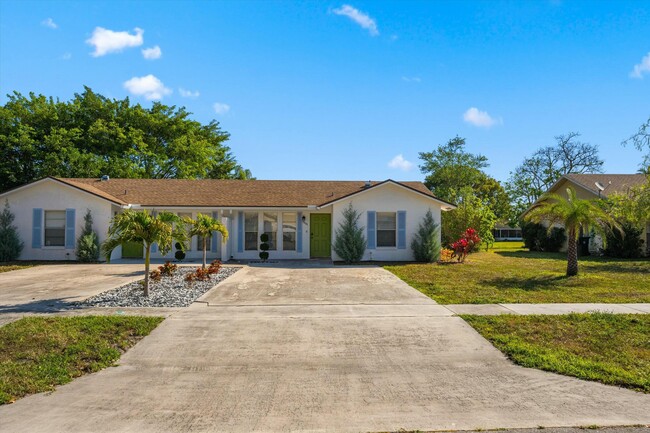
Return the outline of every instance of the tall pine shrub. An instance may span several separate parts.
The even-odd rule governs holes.
[[[84,227],[82,232],[77,241],[77,246],[76,253],[77,259],[81,262],[98,262],[100,249],[99,248],[99,237],[93,229],[93,220],[91,212],[88,208],[84,218]]]
[[[18,259],[23,249],[24,245],[19,236],[16,227],[12,225],[15,218],[14,214],[11,212],[8,200],[6,200],[5,206],[0,216],[0,262],[4,262],[16,260]]]
[[[357,225],[360,217],[360,213],[354,209],[351,202],[348,207],[342,211],[343,221],[340,222],[335,234],[335,240],[333,248],[337,255],[348,264],[359,262],[362,258],[366,247],[366,240],[363,233],[363,229]]]
[[[415,260],[419,262],[431,263],[435,262],[439,259],[441,246],[440,241],[440,237],[439,224],[435,222],[431,210],[429,209],[420,223],[412,241],[411,246]]]

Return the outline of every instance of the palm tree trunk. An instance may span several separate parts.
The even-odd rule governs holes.
[[[578,267],[577,246],[577,242],[576,233],[575,229],[570,229],[569,231],[567,249],[567,267],[566,276],[573,276],[578,275]]]
[[[206,267],[207,258],[207,254],[206,241],[207,241],[206,237],[203,237],[203,269],[207,268]]]
[[[151,247],[150,244],[146,244],[145,255],[145,270],[144,289],[144,293],[145,297],[149,297],[149,280],[150,258],[150,251]]]

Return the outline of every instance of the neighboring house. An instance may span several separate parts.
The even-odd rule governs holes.
[[[230,237],[224,244],[219,234],[208,240],[209,258],[230,259],[259,259],[260,234],[268,233],[270,237],[270,259],[338,258],[330,248],[335,232],[342,219],[342,211],[351,203],[361,215],[359,222],[366,234],[367,248],[362,260],[397,261],[414,260],[410,246],[414,234],[427,211],[431,209],[435,220],[440,223],[441,211],[453,209],[454,205],[437,198],[420,182],[397,182],[390,179],[382,182],[337,181],[190,180],[168,179],[74,179],[48,177],[0,194],[0,201],[7,199],[16,218],[15,222],[25,246],[20,258],[24,260],[75,260],[76,237],[87,209],[91,209],[95,229],[101,241],[105,240],[111,218],[125,209],[145,209],[151,212],[169,211],[182,216],[195,217],[197,213],[209,214],[226,224]],[[142,258],[142,245],[124,245],[114,251],[111,258]],[[186,258],[200,258],[202,249],[201,240],[195,237],[191,242]],[[151,258],[163,258],[154,244]],[[172,251],[163,257],[173,259]]]
[[[566,196],[566,189],[570,187],[576,192],[576,196],[581,199],[589,199],[606,198],[614,194],[628,194],[631,188],[639,187],[647,181],[647,176],[643,174],[568,174],[562,176],[547,192],[560,194]],[[650,246],[650,221],[646,222],[644,233],[641,235],[645,242],[646,249]],[[593,253],[598,247],[600,241],[597,239],[589,244],[589,248]],[[583,233],[584,237],[589,236],[589,233]]]
[[[512,227],[508,225],[500,223],[497,223],[493,230],[493,234],[495,241],[519,241],[523,239],[522,234],[522,230],[518,227]]]

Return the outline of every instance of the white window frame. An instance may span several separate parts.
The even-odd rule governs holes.
[[[388,211],[386,212],[382,212],[376,211],[375,238],[375,242],[376,248],[381,249],[397,249],[397,234],[398,230],[397,223],[398,225],[397,218],[397,212]],[[394,229],[390,230],[379,230],[379,218],[380,214],[392,214],[394,219]],[[394,245],[379,245],[379,231],[385,232],[392,231],[394,232]]]
[[[52,209],[43,211],[42,234],[42,248],[59,249],[65,249],[66,242],[67,228],[67,219],[66,210],[56,209]],[[63,243],[60,245],[46,245],[47,241],[47,233],[46,235],[47,227],[47,212],[59,212],[63,214]]]
[[[244,245],[244,251],[258,251],[259,249],[260,242],[259,238],[260,234],[260,230],[264,227],[259,225],[261,224],[260,217],[260,211],[244,211],[243,225],[244,225],[243,229],[244,237],[243,241]],[[254,233],[246,230],[246,220],[248,214],[252,215],[256,215],[257,221],[256,242],[256,248],[254,249],[247,247],[246,242],[247,233]]]
[[[282,239],[281,245],[282,251],[286,251],[297,252],[298,232],[298,212],[294,212],[288,211],[290,212],[280,212],[281,220],[281,225],[280,223],[281,228],[279,230],[279,234]],[[284,242],[285,227],[284,226],[284,214],[293,214],[295,217],[294,223],[294,227],[293,231],[288,231],[285,233],[294,233],[294,248],[290,249],[285,249]]]

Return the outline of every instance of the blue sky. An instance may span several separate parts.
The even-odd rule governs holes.
[[[599,145],[607,172],[635,173],[642,153],[619,144],[650,116],[650,1],[526,1],[496,2],[354,1],[348,2],[204,1],[78,2],[1,0],[0,11],[0,103],[10,91],[35,92],[68,100],[85,85],[104,95],[149,105],[154,98],[170,105],[185,106],[202,123],[216,118],[231,135],[229,144],[240,163],[261,179],[420,179],[418,152],[427,151],[457,135],[467,138],[468,150],[488,156],[488,173],[501,180],[538,147],[553,144],[553,137],[571,131],[582,132],[582,140]]]

